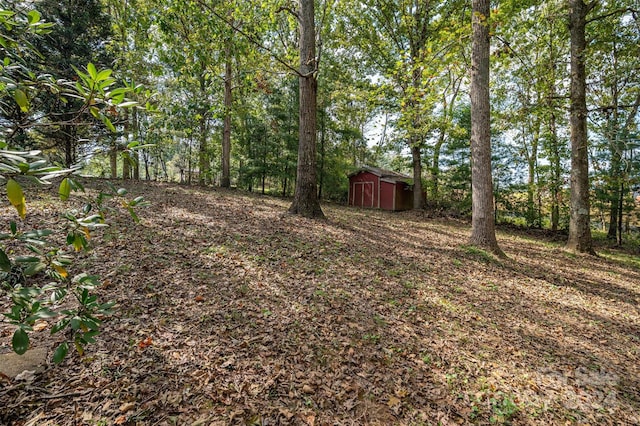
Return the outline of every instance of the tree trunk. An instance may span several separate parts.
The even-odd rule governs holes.
[[[554,111],[552,111],[549,124],[549,129],[551,137],[551,154],[550,159],[552,176],[551,189],[551,228],[554,232],[558,230],[560,217],[560,204],[561,182],[562,170],[560,157],[559,144],[557,133],[556,116]]]
[[[191,185],[192,181],[192,176],[193,172],[192,167],[192,141],[193,140],[189,139],[188,146],[188,152],[187,173],[187,185]]]
[[[62,128],[62,133],[64,138],[65,158],[65,167],[69,168],[74,165],[75,161],[75,146],[74,135],[75,131],[73,125],[63,125]]]
[[[422,178],[421,150],[420,143],[414,140],[411,144],[412,159],[413,177],[414,184],[413,185],[413,207],[415,210],[424,209],[425,205],[423,193]]]
[[[592,240],[590,224],[590,205],[589,192],[587,122],[586,91],[586,73],[584,56],[586,45],[585,35],[586,25],[586,17],[591,7],[586,5],[582,0],[569,0],[569,20],[571,47],[570,125],[571,129],[571,191],[569,236],[566,248],[572,251],[584,253],[595,254],[592,244]]]
[[[617,90],[613,91],[612,98],[614,106],[613,110],[613,118],[609,120],[609,133],[608,137],[611,154],[609,183],[610,217],[607,238],[612,240],[617,241],[618,237],[618,208],[621,203],[623,195],[621,191],[621,186],[622,150],[623,148],[619,142],[619,138],[617,102]]]
[[[326,115],[323,109],[321,116],[320,123],[320,141],[319,152],[320,156],[319,163],[319,170],[318,193],[318,199],[322,199],[323,186],[324,182],[325,170],[325,158],[326,154],[325,141],[325,121]]]
[[[232,78],[231,37],[225,45],[225,66],[224,89],[224,116],[222,142],[222,154],[221,158],[222,164],[222,174],[220,186],[224,188],[230,188],[230,162],[231,140],[231,120],[232,98]]]
[[[112,143],[111,148],[109,152],[110,166],[111,176],[112,180],[117,178],[117,167],[118,151],[118,147],[117,140],[115,137],[112,139]]]
[[[536,198],[537,186],[537,180],[536,180],[538,165],[538,149],[540,133],[540,124],[539,120],[535,120],[530,149],[527,153],[528,172],[527,185],[527,225],[531,227],[540,227],[540,218],[537,213],[535,198]]]
[[[132,150],[131,156],[133,163],[133,179],[137,181],[140,179],[140,155],[139,150],[135,149],[136,150]],[[140,142],[139,119],[138,114],[135,108],[132,111],[132,119],[133,135],[134,141]]]
[[[198,183],[200,185],[206,185],[209,172],[207,129],[207,124],[208,108],[203,107],[200,112],[199,135],[199,140],[198,163],[199,168]],[[200,89],[202,100],[206,99],[206,79],[205,81],[204,70],[199,77]],[[188,180],[191,185],[191,168],[190,166]]]
[[[504,255],[498,245],[495,233],[494,212],[494,203],[491,164],[490,115],[489,80],[489,63],[490,45],[488,20],[490,11],[489,0],[472,0],[472,49],[471,72],[471,144],[472,166],[472,230],[469,242],[473,245],[485,248],[500,256]]]
[[[440,169],[439,164],[441,151],[445,141],[446,135],[443,127],[440,131],[438,138],[433,148],[433,155],[431,165],[430,175],[431,179],[431,203],[434,204],[439,205],[440,203],[439,182],[440,178]]]
[[[316,138],[317,66],[315,40],[314,0],[299,0],[300,42],[300,62],[299,91],[300,95],[299,118],[299,138],[297,176],[293,202],[288,212],[311,218],[323,218],[324,216],[317,197],[316,154]]]
[[[555,232],[559,229],[560,215],[560,197],[562,186],[562,177],[561,156],[560,152],[557,128],[556,107],[553,100],[557,98],[556,89],[556,76],[557,62],[554,41],[555,29],[553,26],[554,20],[550,20],[549,37],[549,59],[548,68],[550,72],[547,97],[546,103],[550,113],[548,124],[549,139],[548,146],[548,154],[551,171],[550,191],[551,195],[551,230]]]
[[[125,150],[122,157],[122,180],[129,180],[131,177],[130,159],[128,157],[128,151],[126,151],[127,147],[129,143],[130,121],[129,111],[127,108],[124,113],[123,122],[123,144]]]

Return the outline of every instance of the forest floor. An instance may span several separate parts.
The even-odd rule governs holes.
[[[599,257],[575,255],[562,249],[562,243],[524,232],[500,231],[497,239],[509,258],[503,260],[466,244],[470,231],[468,223],[426,217],[416,212],[392,213],[323,204],[327,219],[315,221],[285,214],[290,201],[240,192],[155,183],[130,185],[132,196],[144,195],[151,205],[139,211],[142,222],[136,225],[122,215],[118,224],[93,238],[94,250],[81,258],[82,269],[102,275],[101,299],[117,301],[115,313],[104,321],[102,333],[82,358],[72,352],[62,363],[23,381],[0,379],[0,424],[35,425],[419,425],[493,424],[540,425],[592,424],[640,425],[640,261],[636,255],[602,248]],[[27,196],[30,212],[25,226],[45,226],[56,210],[55,188],[36,197]],[[33,347],[45,347],[50,355],[61,339],[45,330],[31,334]],[[8,352],[13,328],[0,322],[0,352]],[[5,219],[16,215],[8,206],[0,212]],[[7,311],[6,301],[0,299],[0,310]]]

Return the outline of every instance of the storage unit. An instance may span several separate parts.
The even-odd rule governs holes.
[[[409,183],[412,177],[403,174],[378,168],[366,166],[349,175],[349,187],[348,204],[352,206],[368,208],[376,208],[393,211],[410,210],[413,206],[413,198],[412,187]]]

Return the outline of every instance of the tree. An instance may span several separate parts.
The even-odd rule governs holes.
[[[297,15],[299,26],[299,83],[300,99],[299,122],[299,144],[298,153],[297,176],[293,202],[289,209],[290,213],[312,218],[323,218],[324,214],[320,206],[317,194],[316,148],[317,130],[317,78],[319,59],[316,54],[315,15],[314,0],[298,0],[299,9]]]
[[[359,44],[373,73],[379,74],[380,86],[386,86],[389,95],[395,98],[393,113],[398,115],[397,126],[410,150],[413,175],[413,209],[422,209],[425,205],[422,182],[425,145],[431,133],[444,126],[434,118],[438,114],[440,97],[435,93],[452,92],[442,96],[455,97],[457,83],[451,80],[451,76],[446,70],[452,59],[449,54],[455,44],[446,38],[457,30],[457,20],[451,19],[455,10],[465,10],[455,1],[442,2],[418,1],[376,0],[373,6],[360,2],[354,2],[350,12],[350,25],[356,33],[355,42]],[[439,153],[441,145],[433,150],[435,155]],[[445,107],[444,116],[450,110]],[[446,134],[441,133],[443,140]]]
[[[47,36],[36,39],[36,48],[42,53],[46,69],[58,78],[71,79],[76,77],[75,68],[80,69],[89,62],[94,63],[98,68],[110,66],[111,59],[105,47],[111,36],[110,20],[99,0],[70,1],[64,2],[49,0],[41,0],[35,4],[46,21],[58,23]],[[68,168],[79,161],[77,149],[80,140],[90,140],[88,131],[92,131],[90,121],[81,121],[77,113],[81,102],[72,98],[66,99],[59,96],[48,96],[46,110],[58,112],[58,119],[50,125],[41,129],[46,140],[44,148],[58,148],[64,152],[64,162]]]
[[[489,57],[490,53],[489,24],[490,13],[489,0],[472,0],[472,48],[471,71],[471,141],[472,163],[472,230],[470,240],[472,245],[486,248],[498,255],[504,255],[498,245],[495,233],[493,193],[493,187],[491,171],[490,107],[489,86]]]
[[[595,254],[592,243],[590,223],[589,172],[587,126],[586,81],[585,53],[586,45],[586,16],[595,5],[596,1],[587,5],[581,0],[569,0],[569,22],[571,46],[570,126],[571,130],[570,138],[571,144],[571,193],[569,235],[566,247],[570,250],[583,253]]]

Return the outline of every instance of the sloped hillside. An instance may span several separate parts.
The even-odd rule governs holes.
[[[297,425],[564,424],[640,424],[640,267],[621,253],[596,258],[575,256],[553,244],[511,234],[499,233],[499,240],[509,259],[501,260],[465,244],[469,231],[467,224],[428,219],[412,212],[399,214],[324,205],[327,221],[312,221],[285,214],[288,201],[236,192],[153,183],[131,186],[131,193],[144,195],[152,204],[139,212],[143,223],[134,225],[121,216],[122,233],[113,228],[94,238],[95,250],[81,259],[82,266],[104,277],[101,298],[119,303],[115,315],[105,320],[102,335],[81,359],[74,353],[59,366],[50,365],[31,381],[0,381],[0,423],[20,425]],[[46,212],[30,215],[30,222],[46,222],[57,207],[46,192],[34,202]],[[46,347],[50,354],[56,342],[45,329],[32,335],[34,346]],[[8,352],[12,329],[5,323],[0,324],[0,352]],[[14,213],[6,207],[4,217]]]

